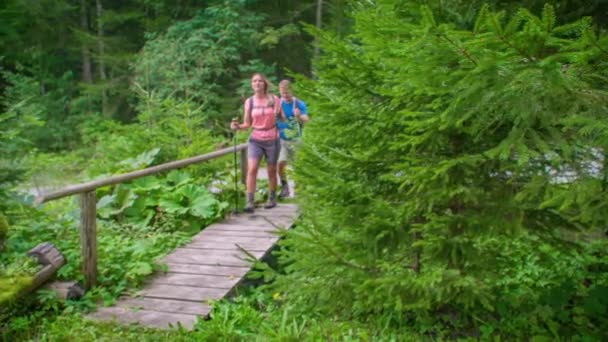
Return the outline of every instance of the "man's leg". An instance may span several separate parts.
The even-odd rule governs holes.
[[[281,185],[281,191],[278,198],[287,198],[290,194],[289,187],[287,179],[286,170],[289,158],[290,148],[288,145],[289,143],[284,140],[281,140],[281,147],[279,155],[278,168],[278,172]]]

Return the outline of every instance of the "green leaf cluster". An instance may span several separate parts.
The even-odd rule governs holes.
[[[259,33],[264,16],[245,9],[245,1],[231,1],[211,6],[201,11],[190,20],[174,24],[164,34],[149,37],[135,65],[135,85],[145,97],[141,97],[140,109],[149,108],[147,98],[174,99],[180,101],[190,101],[196,103],[203,114],[204,121],[209,125],[219,118],[227,120],[225,111],[234,109],[241,99],[235,98],[226,99],[230,87],[235,87],[241,79],[250,77],[239,73],[239,65],[247,62],[263,44],[270,44],[269,40],[291,32],[273,31],[272,35]]]
[[[354,34],[343,38],[328,32],[316,32],[324,53],[316,62],[318,80],[299,79],[298,96],[308,101],[313,118],[307,127],[303,146],[295,163],[299,202],[304,212],[302,223],[287,237],[282,258],[287,274],[277,277],[277,285],[290,300],[306,309],[362,318],[377,315],[390,316],[394,325],[409,325],[432,336],[501,336],[515,338],[574,336],[603,337],[608,323],[605,301],[597,301],[606,286],[606,240],[602,238],[594,248],[589,241],[602,235],[608,221],[605,157],[608,92],[608,36],[596,30],[588,17],[559,26],[552,6],[546,5],[539,16],[523,8],[511,16],[482,7],[473,29],[466,30],[438,19],[429,7],[419,7],[414,15],[404,16],[397,10],[403,2],[387,0],[361,6],[354,14]],[[599,303],[592,310],[585,302]],[[569,301],[554,302],[559,296]]]
[[[101,197],[97,204],[97,214],[104,219],[114,219],[119,223],[136,225],[142,228],[148,226],[166,229],[184,230],[183,229],[195,231],[222,215],[228,204],[217,200],[208,190],[200,186],[194,177],[183,171],[172,171],[163,178],[151,176],[138,179],[129,184],[121,184],[113,188],[111,192]]]

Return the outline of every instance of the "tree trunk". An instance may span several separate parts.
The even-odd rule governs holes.
[[[317,0],[316,13],[316,28],[321,30],[322,26],[322,16],[323,0]],[[314,56],[315,58],[319,56],[319,49],[318,40],[315,44],[314,52]]]
[[[88,49],[83,42],[81,49],[82,67],[82,82],[91,84],[92,82],[91,57]],[[81,28],[84,32],[88,32],[88,20],[87,13],[86,0],[80,0],[80,24]]]
[[[103,8],[102,0],[96,0],[97,20],[97,32],[98,38],[97,42],[98,52],[98,63],[99,75],[102,85],[102,112],[104,116],[108,115],[108,104],[106,86],[107,77],[106,74],[104,58],[105,54],[105,48],[103,40],[104,36],[104,31],[103,24],[102,20]]]

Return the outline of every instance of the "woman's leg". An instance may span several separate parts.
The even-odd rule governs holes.
[[[277,181],[277,165],[275,164],[268,164],[267,167],[268,176],[269,184],[269,190],[270,192],[274,192],[276,191]]]
[[[246,184],[247,189],[246,198],[246,203],[244,208],[244,212],[251,213],[255,210],[255,195],[257,175],[259,164],[260,159],[252,158],[248,158],[248,168]]]
[[[254,201],[256,186],[257,174],[260,160],[263,154],[263,150],[262,149],[257,142],[250,140],[248,148],[248,169],[246,183],[247,192],[246,195],[246,203],[244,211],[250,213],[254,211],[255,206]]]
[[[259,167],[260,159],[250,158],[248,160],[248,168],[246,184],[247,192],[250,193],[248,192],[254,193],[256,189],[256,185],[258,169]]]

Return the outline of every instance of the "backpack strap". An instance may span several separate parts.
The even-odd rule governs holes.
[[[295,111],[297,107],[297,98],[294,96],[292,100],[293,101],[292,108],[292,112],[295,118]],[[302,123],[296,120],[298,131],[298,135],[301,136],[302,136]]]

